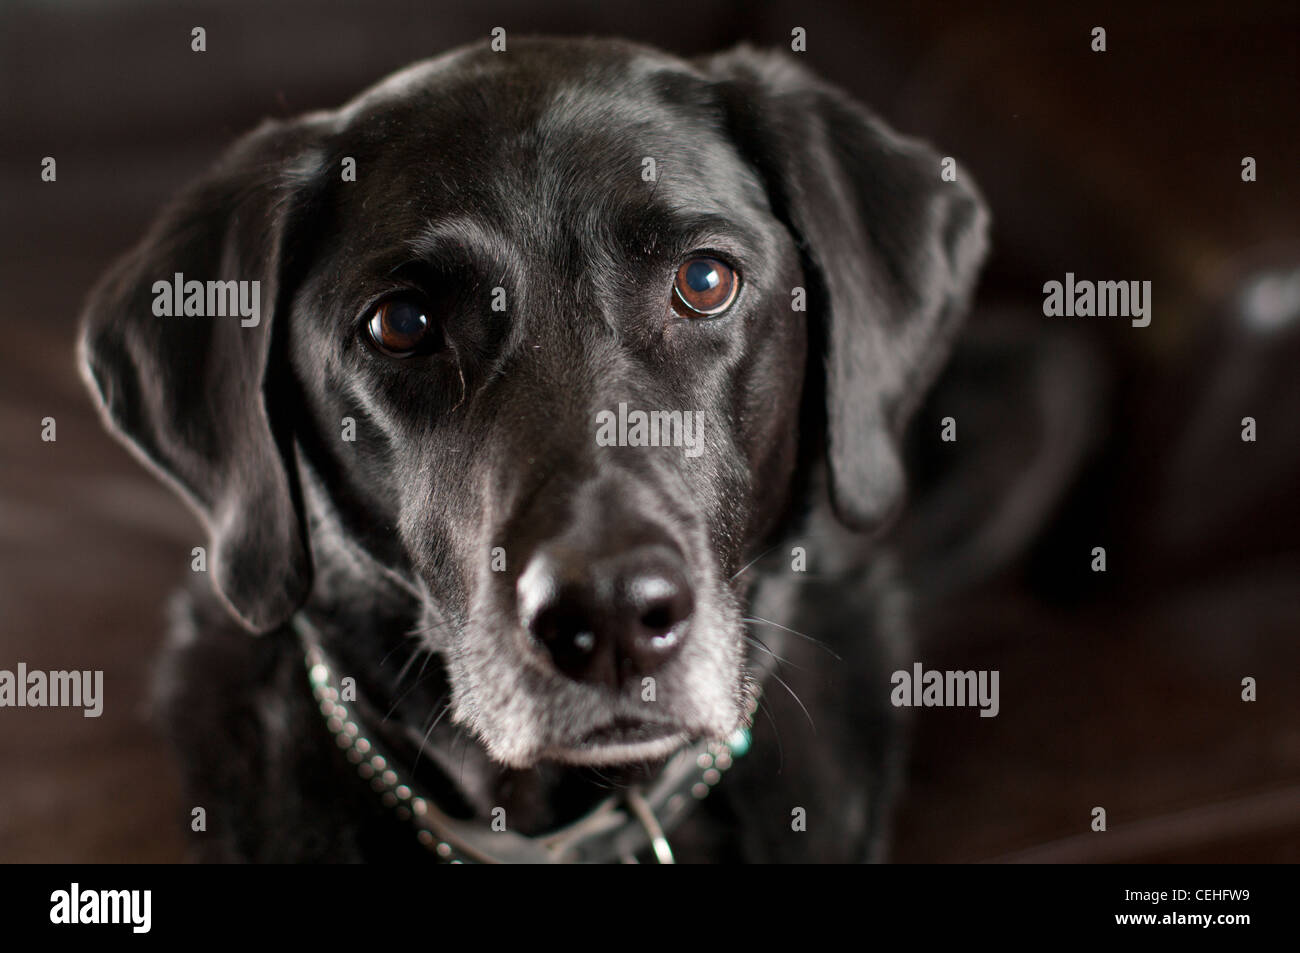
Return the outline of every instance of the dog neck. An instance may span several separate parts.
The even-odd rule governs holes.
[[[417,780],[364,716],[366,706],[357,693],[345,691],[318,630],[302,611],[291,622],[303,649],[308,681],[327,729],[343,757],[356,766],[359,777],[371,786],[377,798],[400,819],[411,824],[414,837],[441,861],[451,863],[548,863],[637,862],[638,855],[647,853],[660,863],[674,862],[668,834],[689,812],[694,803],[706,797],[732,763],[749,748],[749,732],[742,728],[725,742],[703,742],[678,749],[654,777],[606,797],[579,819],[546,834],[531,837],[507,829],[502,816],[486,824],[451,816]],[[760,667],[747,703],[746,725],[757,709],[759,690],[768,669]]]

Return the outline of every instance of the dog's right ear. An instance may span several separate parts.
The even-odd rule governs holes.
[[[307,596],[311,578],[310,559],[302,525],[289,439],[277,430],[265,393],[274,383],[267,371],[278,315],[286,235],[302,208],[314,156],[307,124],[269,122],[234,145],[208,174],[180,195],[159,217],[140,244],[118,261],[93,289],[83,313],[78,359],[111,431],[178,489],[200,515],[210,535],[211,568],[216,589],[246,628],[262,633],[283,624]],[[240,282],[249,306],[257,300],[257,316],[209,315],[209,281]],[[176,314],[174,282],[202,281],[205,292]]]
[[[960,181],[944,181],[940,156],[923,143],[899,134],[845,93],[821,81],[787,55],[741,47],[699,62],[706,74],[713,77],[732,140],[764,180],[775,215],[786,224],[803,256],[806,276],[820,294],[809,316],[821,326],[824,342],[827,461],[831,501],[840,520],[856,530],[875,531],[889,524],[906,491],[900,445],[908,420],[946,358],[965,311],[986,250],[988,215],[983,201],[964,171]]]

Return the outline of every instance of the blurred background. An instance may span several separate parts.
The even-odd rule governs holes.
[[[1096,5],[673,0],[585,2],[234,2],[7,0],[0,9],[0,669],[103,669],[108,703],[99,720],[75,710],[0,709],[0,861],[173,861],[183,856],[178,779],[169,753],[148,727],[148,686],[168,593],[185,578],[198,525],[186,509],[104,434],[73,367],[74,320],[92,280],[139,236],[164,201],[258,119],[336,105],[398,67],[506,27],[509,34],[620,35],[691,56],[746,41],[788,49],[792,27],[807,29],[806,65],[864,100],[899,130],[930,139],[980,185],[994,213],[994,249],[965,339],[912,430],[913,508],[896,533],[921,630],[916,657],[931,668],[1000,670],[1001,715],[983,720],[969,710],[923,709],[915,720],[908,788],[897,821],[893,860],[1300,861],[1300,180],[1296,162],[1300,9],[1293,1]],[[1121,318],[1044,318],[1042,285],[1069,273],[1094,280],[1151,280],[1155,317],[1140,330]],[[1089,833],[1090,810],[1107,808],[1109,832]],[[938,441],[940,419],[957,418],[958,442]],[[207,29],[207,53],[190,52],[192,27]],[[1107,572],[1090,571],[1092,547],[1107,548]],[[57,158],[57,182],[41,182],[42,157]],[[1241,679],[1258,679],[1258,701],[1241,701]],[[45,416],[57,419],[57,442],[39,439]],[[1095,26],[1107,29],[1106,53],[1090,50]],[[1258,181],[1242,182],[1243,157],[1256,159]],[[1244,416],[1257,420],[1257,441],[1241,441]]]

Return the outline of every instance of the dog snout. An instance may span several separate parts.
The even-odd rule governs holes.
[[[565,546],[544,547],[532,559],[517,583],[520,618],[536,649],[558,672],[576,681],[619,689],[628,680],[654,674],[679,651],[687,634],[696,599],[677,548],[662,544],[645,544],[598,556]]]

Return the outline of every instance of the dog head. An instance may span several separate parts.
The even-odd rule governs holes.
[[[898,442],[910,412],[944,358],[984,254],[985,211],[968,183],[942,181],[940,158],[783,57],[744,49],[690,63],[630,43],[516,39],[506,54],[464,48],[400,72],[338,110],[265,125],[235,145],[94,289],[85,313],[81,357],[110,426],[187,497],[211,533],[213,582],[230,609],[251,631],[271,631],[314,598],[398,586],[416,606],[423,640],[447,667],[454,720],[472,731],[496,761],[521,768],[545,759],[591,764],[657,757],[692,737],[725,737],[742,718],[745,683],[741,569],[797,503],[801,472],[823,459],[834,513],[856,531],[886,524],[904,492]],[[260,308],[220,312],[233,280],[256,290]]]

